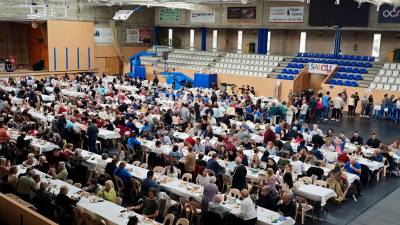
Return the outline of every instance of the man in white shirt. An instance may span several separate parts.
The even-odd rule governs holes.
[[[312,136],[317,135],[318,135],[322,137],[324,136],[322,131],[323,130],[319,129],[318,124],[313,124],[313,128],[311,132]]]
[[[341,92],[340,94],[339,92],[338,96],[333,99],[333,106],[332,119],[330,120],[334,120],[339,121],[339,120],[343,106],[344,106],[344,103]]]
[[[257,212],[255,208],[255,206],[249,195],[249,193],[247,189],[243,189],[241,192],[241,193],[243,200],[240,205],[240,212],[239,216],[242,220],[243,218],[243,224],[246,225],[255,225],[257,222]]]
[[[105,168],[108,162],[108,157],[107,153],[103,153],[101,156],[101,158],[97,160],[97,163],[95,168],[96,172],[97,175],[101,175],[104,174]]]
[[[306,100],[303,100],[300,110],[300,114],[299,117],[300,123],[304,123],[305,121],[306,115],[308,110],[308,106]]]

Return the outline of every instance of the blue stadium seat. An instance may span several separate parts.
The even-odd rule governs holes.
[[[331,79],[329,82],[329,84],[336,85],[337,83],[338,82],[334,79]]]
[[[283,79],[283,75],[282,74],[278,74],[277,79]]]
[[[358,83],[356,81],[352,81],[351,84],[351,86],[356,87],[358,87]]]
[[[343,59],[346,60],[350,59],[349,58],[348,55],[343,55]]]
[[[362,61],[368,61],[369,59],[369,57],[367,56],[363,56],[362,59]]]
[[[350,67],[346,67],[345,70],[345,72],[350,73],[352,72],[352,68]]]
[[[375,59],[375,57],[371,56],[369,57],[369,61],[374,61]]]
[[[343,85],[343,81],[341,80],[337,80],[337,85]]]
[[[352,82],[348,80],[345,80],[344,84],[347,86],[352,86]]]
[[[343,73],[341,77],[341,79],[349,79],[349,75],[345,73]]]
[[[288,73],[288,69],[287,68],[283,68],[282,71],[282,73]]]
[[[349,80],[355,80],[355,75],[353,74],[349,74],[348,77]]]
[[[288,78],[290,80],[294,80],[295,78],[295,76],[291,75],[289,75]]]
[[[352,69],[352,73],[359,73],[360,71],[358,68],[354,67]]]
[[[351,64],[351,62],[349,61],[344,61],[343,65],[344,63],[344,66],[350,66]]]
[[[355,59],[354,55],[349,55],[349,60],[354,60]]]
[[[304,58],[302,62],[305,63],[309,63],[311,61],[307,58]]]
[[[359,61],[360,59],[361,61],[361,56],[355,56],[355,60]]]
[[[354,67],[358,65],[357,64],[355,61],[352,61],[350,65],[350,66]]]
[[[364,63],[359,61],[355,63],[355,66],[360,67],[364,67]]]
[[[335,76],[335,78],[340,79],[341,77],[341,73],[337,73]]]
[[[336,58],[339,59],[343,59],[343,56],[341,55],[337,55]]]
[[[362,75],[358,74],[355,75],[355,80],[363,80],[363,79]]]
[[[291,75],[288,75],[284,74],[282,77],[282,79],[288,80],[287,79],[289,78],[287,77]]]
[[[307,53],[303,53],[302,57],[309,57],[309,54]]]
[[[292,68],[294,64],[290,63],[288,63],[287,68]]]
[[[301,69],[302,69],[306,66],[305,65],[301,63],[299,64]]]
[[[288,69],[287,72],[287,74],[292,74],[293,72],[293,70],[292,69]]]
[[[367,69],[363,68],[361,69],[360,69],[359,73],[364,74],[366,74],[368,72]]]
[[[300,53],[297,53],[296,57],[302,57],[302,53],[298,52]]]
[[[345,67],[340,67],[338,71],[341,72],[345,72],[346,71]]]

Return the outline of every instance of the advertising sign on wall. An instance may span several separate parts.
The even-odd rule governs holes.
[[[379,8],[378,19],[378,23],[400,23],[400,8],[395,8],[394,6],[388,5],[381,5]]]
[[[304,7],[270,7],[269,22],[272,23],[301,23],[303,22],[304,14]]]
[[[126,42],[129,43],[151,43],[152,39],[152,32],[150,29],[146,28],[138,28],[134,29],[127,29],[127,37]]]
[[[160,21],[165,22],[179,22],[180,20],[180,10],[178,9],[165,8],[161,8],[159,12],[159,17]]]
[[[227,18],[230,19],[256,19],[256,7],[228,7],[227,10]]]
[[[112,32],[111,28],[94,28],[94,38],[95,42],[104,43],[113,43]]]
[[[190,22],[193,23],[215,23],[215,13],[213,12],[201,12],[191,11],[190,16]]]
[[[308,66],[308,72],[311,73],[320,74],[324,74],[328,75],[330,74],[336,69],[337,65],[333,64],[329,64],[315,63],[309,63]]]

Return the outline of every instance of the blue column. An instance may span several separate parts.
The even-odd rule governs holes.
[[[258,35],[257,52],[259,54],[266,54],[268,49],[267,50],[268,33],[268,29],[266,28],[261,28],[259,29],[258,30]]]
[[[339,55],[341,51],[342,34],[342,31],[340,27],[336,28],[334,41],[333,54],[335,55]]]
[[[155,26],[154,28],[154,32],[155,36],[154,45],[160,45],[160,28],[159,26]]]
[[[206,51],[206,41],[207,29],[206,27],[202,27],[201,30],[201,49],[202,51]]]
[[[57,70],[57,63],[56,54],[57,56],[56,52],[56,48],[54,46],[53,51],[53,69],[56,70]]]
[[[262,28],[258,29],[258,37],[257,48],[257,52],[258,54],[262,54],[263,46],[263,35]]]

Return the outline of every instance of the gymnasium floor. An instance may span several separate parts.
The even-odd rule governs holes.
[[[348,199],[339,206],[332,203],[327,204],[328,214],[320,221],[314,219],[314,221],[310,218],[306,218],[306,224],[321,225],[400,225],[400,212],[399,208],[400,196],[400,178],[387,176],[385,180],[368,185],[362,189],[362,195],[356,203],[352,199]],[[379,138],[386,144],[391,144],[395,139],[400,138],[399,125],[390,121],[363,119],[358,117],[354,118],[350,118],[346,117],[340,122],[329,121],[320,123],[320,127],[325,131],[329,128],[333,128],[337,132],[344,131],[349,137],[354,130],[359,130],[365,142],[371,132],[376,132]]]

